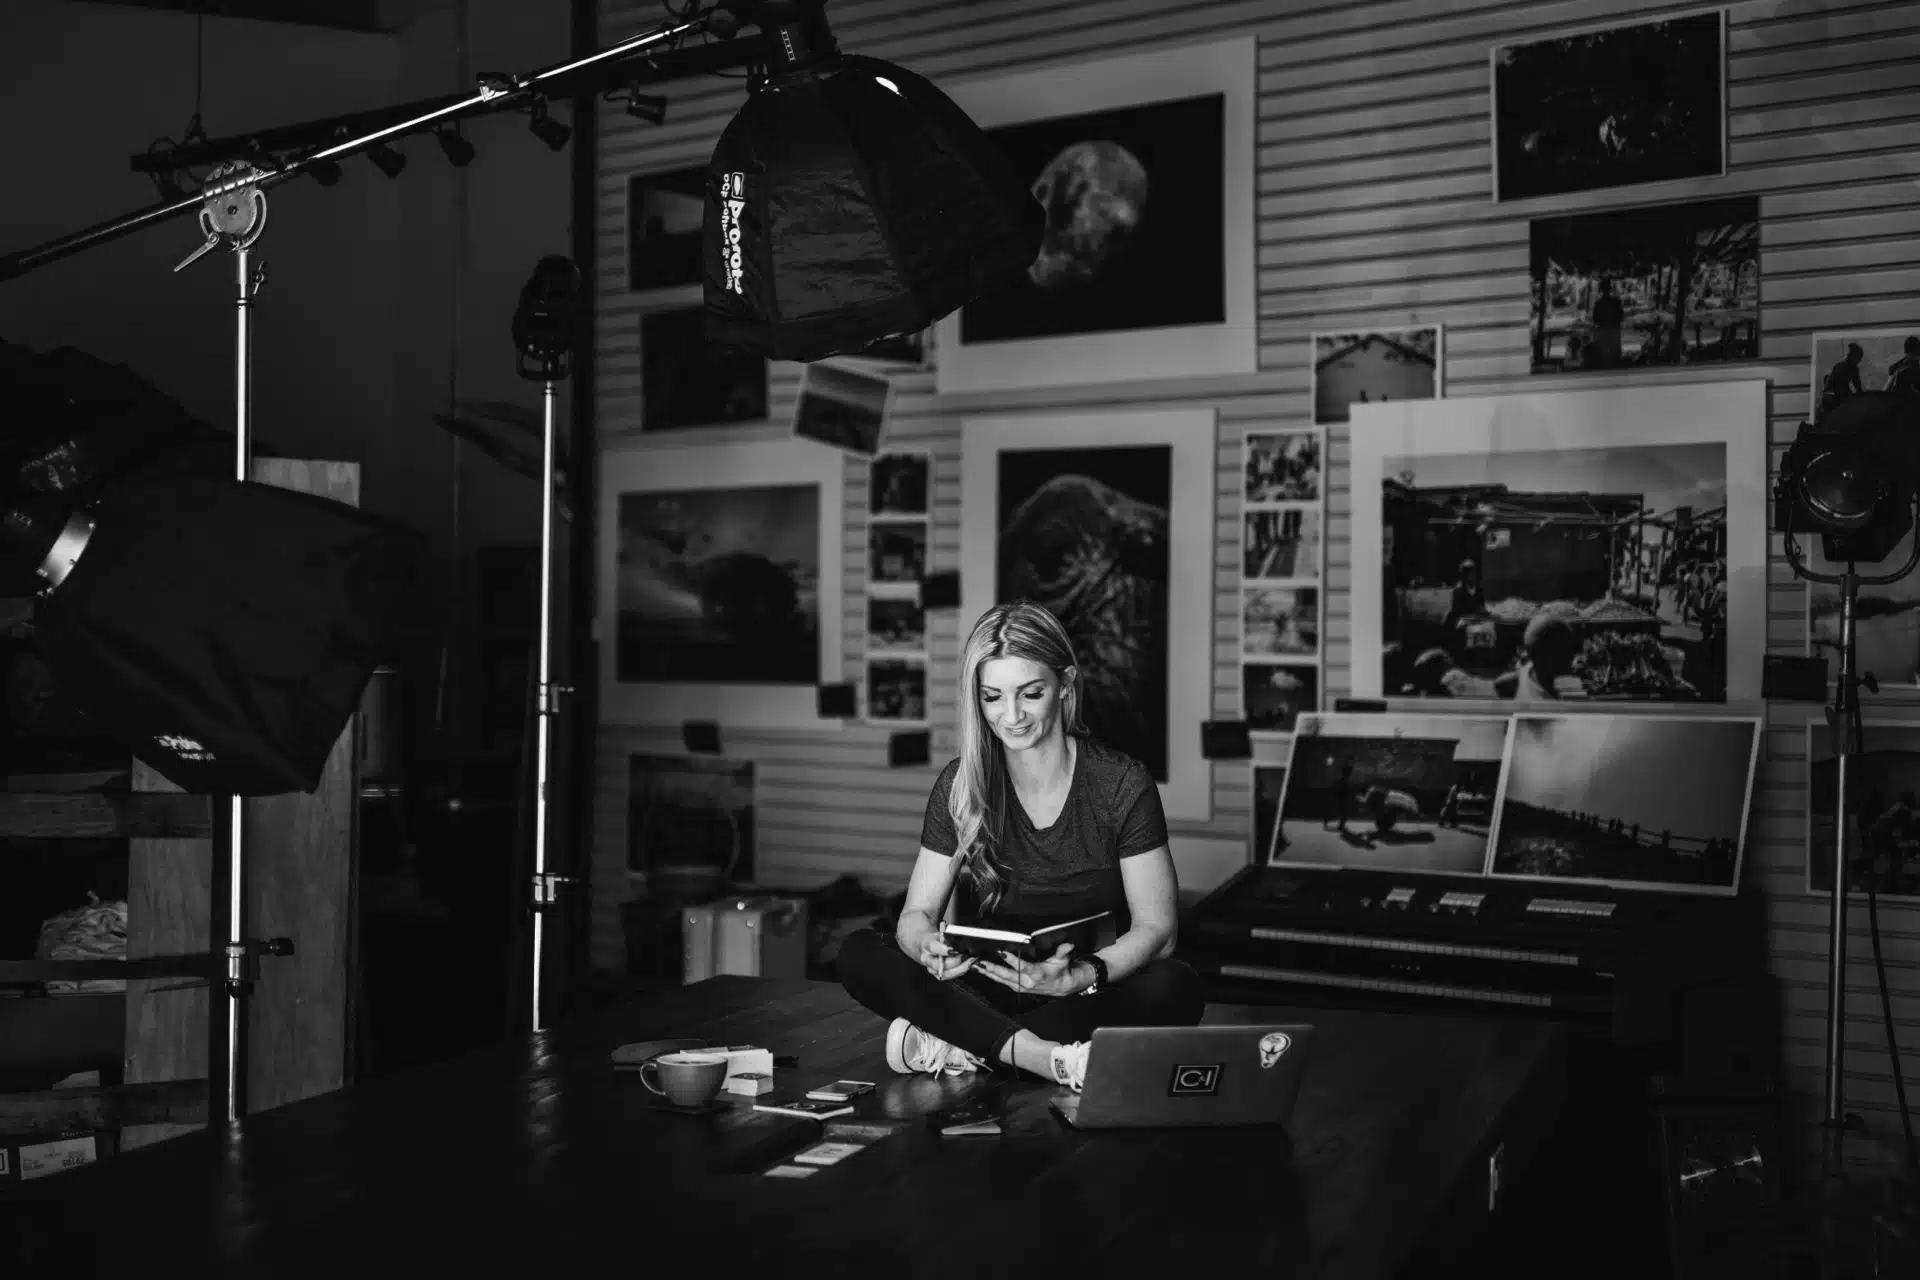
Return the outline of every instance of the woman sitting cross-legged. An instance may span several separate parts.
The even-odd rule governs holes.
[[[897,1072],[962,1072],[1002,1063],[1079,1090],[1085,1075],[1088,1039],[1099,1026],[1198,1025],[1205,998],[1195,971],[1175,958],[1177,886],[1157,784],[1142,764],[1089,738],[1081,722],[1078,676],[1069,639],[1057,619],[1035,603],[1017,602],[990,609],[975,626],[962,654],[957,758],[940,773],[927,803],[920,849],[893,938],[867,928],[845,938],[838,959],[838,977],[853,999],[891,1021],[886,1047],[888,1065]],[[938,924],[963,876],[984,924],[1023,932],[1109,910],[1118,928],[1111,944],[1081,953],[1065,942],[1048,959],[1030,963],[1004,951],[999,962],[959,955],[941,939]]]

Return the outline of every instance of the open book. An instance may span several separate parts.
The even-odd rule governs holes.
[[[1098,923],[1111,915],[1108,910],[1093,915],[1048,925],[1030,932],[957,922],[943,925],[942,937],[955,951],[999,962],[1002,952],[1009,952],[1029,961],[1049,959],[1063,942],[1073,942],[1077,954],[1090,949],[1097,932]]]

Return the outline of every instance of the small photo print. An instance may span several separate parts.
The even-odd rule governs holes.
[[[868,599],[868,632],[870,649],[922,652],[926,649],[925,609],[918,600],[910,597],[883,597]]]
[[[1812,417],[1815,422],[1843,399],[1863,391],[1885,391],[1920,399],[1920,325],[1906,328],[1815,333],[1811,347],[1810,396]]]
[[[1291,732],[1299,715],[1318,710],[1319,674],[1316,666],[1254,662],[1247,662],[1242,665],[1243,715],[1250,732]]]
[[[873,459],[870,470],[870,514],[874,516],[903,515],[925,516],[930,511],[930,483],[931,457],[925,453],[887,452]]]
[[[885,418],[891,384],[887,377],[829,363],[812,363],[804,366],[793,426],[794,435],[870,458],[877,453]]]
[[[1244,511],[1243,577],[1254,580],[1301,580],[1317,582],[1321,575],[1321,514],[1315,508],[1297,508]]]
[[[927,722],[927,692],[926,669],[922,663],[896,659],[878,659],[869,662],[867,668],[867,720],[919,724]]]
[[[869,524],[870,582],[874,584],[904,584],[921,582],[925,578],[928,549],[928,522],[924,520],[874,520]]]
[[[1442,395],[1443,336],[1441,326],[1423,326],[1395,330],[1317,334],[1313,336],[1312,398],[1314,422],[1319,425],[1349,423],[1352,405],[1434,399]]]
[[[1319,589],[1315,587],[1246,587],[1242,596],[1242,652],[1247,655],[1312,657],[1319,653]]]
[[[1315,502],[1321,498],[1322,450],[1320,433],[1312,430],[1269,433],[1248,433],[1245,439],[1245,501],[1250,504],[1282,502]]]

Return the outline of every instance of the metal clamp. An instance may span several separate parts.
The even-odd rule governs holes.
[[[203,187],[205,195],[199,219],[206,241],[173,268],[177,273],[223,244],[236,251],[250,248],[264,232],[267,220],[266,196],[257,184],[268,176],[243,160],[216,167],[210,172]]]
[[[285,956],[294,954],[294,944],[290,938],[280,937],[264,940],[249,939],[225,943],[226,969],[225,988],[227,995],[235,997],[249,995],[259,976],[258,958],[262,954]]]
[[[577,884],[580,878],[549,872],[536,872],[532,878],[532,888],[533,892],[532,905],[537,911],[557,904],[559,895],[559,886]]]
[[[561,702],[562,698],[572,694],[576,691],[574,686],[557,684],[543,685],[538,691],[537,706],[537,714],[550,716],[560,714]]]

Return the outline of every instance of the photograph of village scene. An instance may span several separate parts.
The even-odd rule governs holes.
[[[1478,875],[1484,870],[1509,722],[1507,717],[1410,714],[1319,714],[1300,717],[1268,863],[1275,865],[1343,867]]]
[[[1502,876],[1583,880],[1616,886],[1735,892],[1760,730],[1758,718],[1696,718],[1586,714],[1515,715],[1490,873]]]
[[[1383,489],[1382,693],[1390,697],[1463,698],[1522,704],[1568,699],[1651,702],[1724,702],[1727,691],[1726,448],[1718,442],[1385,459]]]

